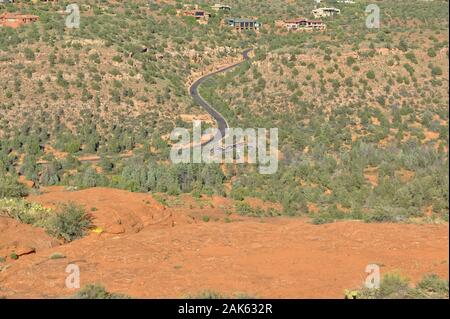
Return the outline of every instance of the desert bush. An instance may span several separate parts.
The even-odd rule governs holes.
[[[78,205],[74,203],[69,203],[60,205],[55,215],[54,215],[49,218],[47,228],[49,233],[55,237],[60,238],[68,242],[69,242],[82,237],[86,234],[86,231],[92,227],[91,216],[86,213],[83,207]]]
[[[72,298],[75,299],[130,299],[130,297],[124,294],[116,293],[111,293],[106,290],[105,287],[99,284],[88,284],[75,294]]]
[[[65,255],[61,253],[56,252],[52,254],[51,254],[49,258],[53,260],[58,259],[62,259],[67,257]]]
[[[442,69],[438,66],[433,66],[431,69],[431,74],[434,76],[439,76],[443,74],[443,73]]]
[[[191,299],[225,299],[226,297],[226,296],[218,292],[211,290],[204,290],[195,295],[189,296],[186,298]]]
[[[373,70],[369,70],[366,74],[367,78],[372,80],[375,79],[375,72]]]
[[[34,203],[30,203],[22,199],[0,199],[0,215],[3,216],[13,218],[23,223],[30,224],[34,226],[46,228],[47,222],[52,215],[52,211],[38,204]]]
[[[434,48],[429,48],[427,52],[428,56],[431,57],[436,57],[437,53],[436,55],[436,52]]]
[[[281,212],[271,207],[266,210],[262,208],[258,207],[253,208],[248,204],[244,202],[237,202],[235,206],[236,210],[236,212],[240,215],[244,216],[257,217],[261,217],[265,216],[269,217],[280,216]]]
[[[443,298],[448,299],[449,295],[449,281],[441,278],[435,274],[426,274],[422,279],[416,286],[416,289],[426,294],[426,296],[433,298]]]
[[[33,51],[29,48],[25,48],[24,53],[25,56],[27,60],[32,61],[36,60],[35,59],[35,55]]]
[[[240,292],[234,293],[233,292],[232,296],[226,295],[213,290],[204,290],[194,295],[190,295],[185,298],[190,299],[240,299],[255,299],[255,296],[245,293]]]
[[[0,171],[0,198],[4,198],[8,197],[9,198],[26,196],[28,192],[26,186],[21,183],[19,183],[17,179]]]

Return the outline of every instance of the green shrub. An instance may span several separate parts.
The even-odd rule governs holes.
[[[426,293],[429,297],[436,298],[443,298],[447,299],[449,296],[449,281],[447,280],[441,279],[438,275],[434,274],[428,274],[423,277],[421,281],[417,284],[416,288]]]
[[[382,279],[379,290],[379,298],[399,298],[403,297],[407,295],[409,291],[409,280],[396,273],[386,274]]]
[[[439,76],[443,74],[443,73],[442,69],[438,66],[434,66],[433,68],[432,66],[431,72],[433,76]]]
[[[255,296],[244,293],[239,292],[232,295],[232,297],[228,296],[212,290],[204,290],[195,295],[189,296],[186,298],[191,299],[227,299],[231,298],[240,299],[255,299]]]
[[[348,66],[352,66],[355,62],[356,61],[352,56],[348,56],[350,57],[347,57],[346,62]]]
[[[201,291],[201,292],[193,296],[188,296],[188,299],[223,299],[227,298],[223,295],[215,291],[209,290],[204,290],[206,291]]]
[[[240,202],[236,203],[236,212],[240,215],[246,216],[247,215],[251,215],[253,214],[253,210],[251,206],[248,204],[244,202]]]
[[[52,254],[51,254],[49,258],[53,260],[56,259],[62,259],[67,257],[65,255],[61,253],[56,252]]]
[[[0,198],[11,197],[9,198],[16,197],[22,197],[27,195],[27,190],[26,186],[18,182],[17,179],[13,178],[13,177],[0,172]]]
[[[25,56],[27,60],[32,61],[36,60],[35,59],[35,55],[33,51],[29,48],[25,48],[24,53]]]
[[[326,215],[317,215],[312,218],[311,223],[315,225],[319,225],[323,224],[330,223],[334,222],[333,218],[330,217],[332,216]]]
[[[130,297],[124,294],[112,293],[108,292],[102,285],[98,284],[88,284],[75,294],[72,298],[75,299],[130,299]]]
[[[83,207],[79,206],[74,203],[70,203],[68,204],[64,204],[60,206],[56,214],[50,219],[49,232],[52,236],[63,239],[67,242],[83,237],[88,229],[92,227],[91,216],[86,213]]]
[[[431,57],[436,57],[436,55],[437,55],[435,50],[433,48],[429,48],[427,52],[428,56]]]
[[[208,216],[202,216],[202,220],[205,222],[209,222],[210,221],[210,217]]]
[[[364,215],[363,218],[365,222],[372,223],[392,222],[396,222],[395,216],[392,215],[388,212],[384,210],[378,210],[376,212]]]
[[[280,216],[281,212],[271,207],[266,210],[262,208],[258,207],[252,208],[248,203],[242,202],[237,202],[235,206],[236,208],[236,212],[240,215],[244,216],[257,217],[271,217]]]
[[[372,80],[375,79],[376,75],[375,77],[375,72],[373,70],[369,70],[366,74],[367,78]]]

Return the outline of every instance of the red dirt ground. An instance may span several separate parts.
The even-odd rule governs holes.
[[[109,291],[125,293],[138,298],[177,298],[198,293],[204,290],[211,290],[230,295],[240,292],[259,297],[288,298],[342,298],[345,289],[360,287],[364,281],[366,264],[375,263],[381,265],[381,274],[397,270],[414,281],[418,280],[426,273],[435,273],[448,279],[449,224],[431,225],[399,224],[369,224],[358,222],[340,222],[323,225],[312,225],[305,219],[281,218],[263,219],[239,217],[232,222],[223,222],[220,205],[205,205],[203,209],[187,207],[164,207],[149,195],[102,188],[71,192],[52,187],[49,192],[29,199],[52,207],[59,202],[75,201],[83,205],[95,218],[95,223],[106,231],[99,234],[95,233],[69,244],[53,247],[42,245],[35,253],[22,256],[16,261],[7,260],[8,267],[0,272],[0,295],[12,298],[51,298],[73,295],[77,290],[65,288],[66,267],[70,262],[80,266],[82,286],[92,282],[102,283]],[[46,238],[45,234],[27,226],[27,230],[16,228],[21,240]],[[206,222],[192,216],[197,214],[222,217]],[[49,259],[54,252],[65,254],[65,259]],[[0,236],[0,247],[11,236],[14,229],[7,235]],[[219,203],[215,197],[212,202]]]

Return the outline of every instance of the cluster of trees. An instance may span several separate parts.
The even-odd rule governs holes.
[[[286,214],[295,215],[305,213],[310,208],[317,212],[316,224],[343,218],[363,219],[367,221],[399,221],[424,215],[425,207],[431,207],[434,215],[448,220],[448,109],[448,101],[441,79],[443,73],[433,60],[441,48],[449,45],[430,35],[431,45],[426,39],[412,44],[404,29],[372,30],[350,27],[355,25],[351,12],[360,9],[358,5],[345,8],[345,13],[328,22],[329,41],[317,41],[313,33],[290,33],[284,36],[261,35],[253,65],[244,64],[241,68],[203,83],[201,94],[225,116],[232,126],[247,127],[278,127],[283,157],[278,173],[271,176],[260,176],[250,168],[241,170],[234,176],[231,194],[236,199],[253,196],[282,203]],[[439,12],[439,4],[432,4],[425,14],[421,9],[398,3],[383,4],[392,15],[387,24],[396,25],[405,17],[401,10],[412,11],[411,15],[443,22],[435,25],[445,26],[449,18]],[[374,68],[369,64],[380,54],[375,48],[395,48],[402,52],[387,61],[388,71]],[[297,59],[298,54],[323,55],[321,64]],[[429,70],[423,68],[423,56],[417,53],[422,45],[428,50]],[[359,58],[342,57],[343,47],[350,45]],[[376,183],[371,182],[365,173],[368,168],[375,170]],[[244,214],[252,214],[245,205],[240,207]],[[427,131],[439,133],[431,140]],[[405,179],[401,175],[405,170],[410,176]],[[260,67],[270,63],[270,70]],[[349,67],[353,73],[347,77]],[[345,32],[339,27],[345,25]],[[345,64],[338,63],[343,59]]]
[[[83,188],[104,186],[120,188],[135,192],[161,192],[176,195],[182,193],[191,193],[195,196],[202,194],[213,194],[226,195],[223,184],[225,177],[218,164],[179,164],[175,165],[159,163],[153,159],[145,160],[138,157],[126,160],[120,160],[103,157],[99,163],[102,170],[101,174],[89,163],[84,164],[76,163],[73,167],[77,172],[73,174],[67,173],[68,164],[67,160],[60,162],[55,160],[47,165],[43,165],[39,170],[39,184],[44,185],[64,184]]]
[[[448,168],[448,157],[432,148],[425,148],[415,144],[407,144],[400,148],[383,149],[372,144],[357,143],[350,152],[340,154],[339,158],[327,153],[327,149],[319,145],[315,146],[312,154],[305,154],[296,157],[289,163],[284,161],[276,175],[264,177],[254,173],[248,173],[234,179],[232,194],[234,198],[239,199],[243,196],[261,197],[266,200],[283,203],[285,213],[294,215],[308,213],[308,203],[315,203],[320,211],[316,222],[325,222],[343,218],[362,219],[369,221],[400,221],[415,217],[424,217],[424,207],[432,206],[434,214],[448,220],[449,199]],[[366,167],[377,167],[378,185],[371,185],[364,175]],[[412,176],[406,181],[399,173],[402,169],[407,170]]]
[[[17,159],[16,157],[10,154],[11,148],[7,140],[3,139],[4,140],[0,140],[0,198],[13,198],[26,196],[28,192],[26,188],[23,184],[18,181],[18,176],[14,164]]]

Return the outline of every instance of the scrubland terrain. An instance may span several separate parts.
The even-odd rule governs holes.
[[[367,0],[351,4],[324,3],[341,9],[341,14],[323,19],[328,29],[318,32],[291,32],[275,27],[274,20],[311,17],[314,0],[233,1],[231,13],[214,13],[205,26],[175,13],[188,1],[79,1],[81,12],[80,29],[64,28],[66,2],[0,5],[0,11],[22,12],[39,15],[40,21],[14,29],[0,27],[0,298],[52,298],[73,296],[78,290],[65,288],[66,265],[74,263],[80,266],[82,287],[94,282],[105,286],[108,291],[144,298],[237,296],[242,297],[313,298],[343,298],[345,289],[355,289],[363,298],[448,298],[448,205],[449,201],[448,142],[449,69],[448,56],[448,1],[376,1],[381,13],[381,29],[368,29],[365,25]],[[235,69],[206,81],[200,88],[201,95],[222,114],[233,128],[279,128],[279,165],[276,174],[262,176],[254,164],[171,164],[169,157],[171,142],[168,136],[174,127],[192,128],[192,119],[203,119],[204,127],[215,126],[213,119],[189,97],[189,85],[200,76],[240,60],[242,50],[253,48],[252,58]],[[222,21],[229,17],[254,17],[263,23],[260,31],[234,32]],[[386,277],[381,289],[375,292],[362,289],[367,264],[377,264]],[[209,12],[214,1],[192,1]],[[85,293],[96,296],[98,286]]]
[[[156,298],[178,298],[214,292],[229,296],[240,296],[286,298],[344,298],[344,289],[360,287],[366,275],[364,269],[368,263],[380,264],[382,274],[399,271],[414,282],[418,282],[424,274],[431,273],[448,278],[448,224],[440,225],[369,224],[354,221],[339,222],[326,225],[313,225],[304,219],[244,217],[235,212],[231,200],[216,196],[196,199],[188,195],[177,197],[156,196],[160,201],[147,194],[130,193],[125,191],[99,188],[73,192],[54,187],[37,196],[31,196],[28,200],[50,207],[71,201],[81,204],[94,218],[95,228],[86,237],[63,244],[28,225],[22,225],[0,216],[0,229],[8,229],[0,238],[3,248],[0,253],[8,254],[4,271],[0,271],[0,294],[6,297],[41,298],[54,298],[73,295],[78,290],[65,288],[65,278],[69,275],[64,271],[69,263],[80,266],[81,284],[100,283],[113,293],[124,293],[133,297]],[[14,261],[9,256],[12,251],[22,254]],[[247,199],[248,204],[258,204],[257,200]],[[35,247],[33,252],[27,251],[27,247]]]

